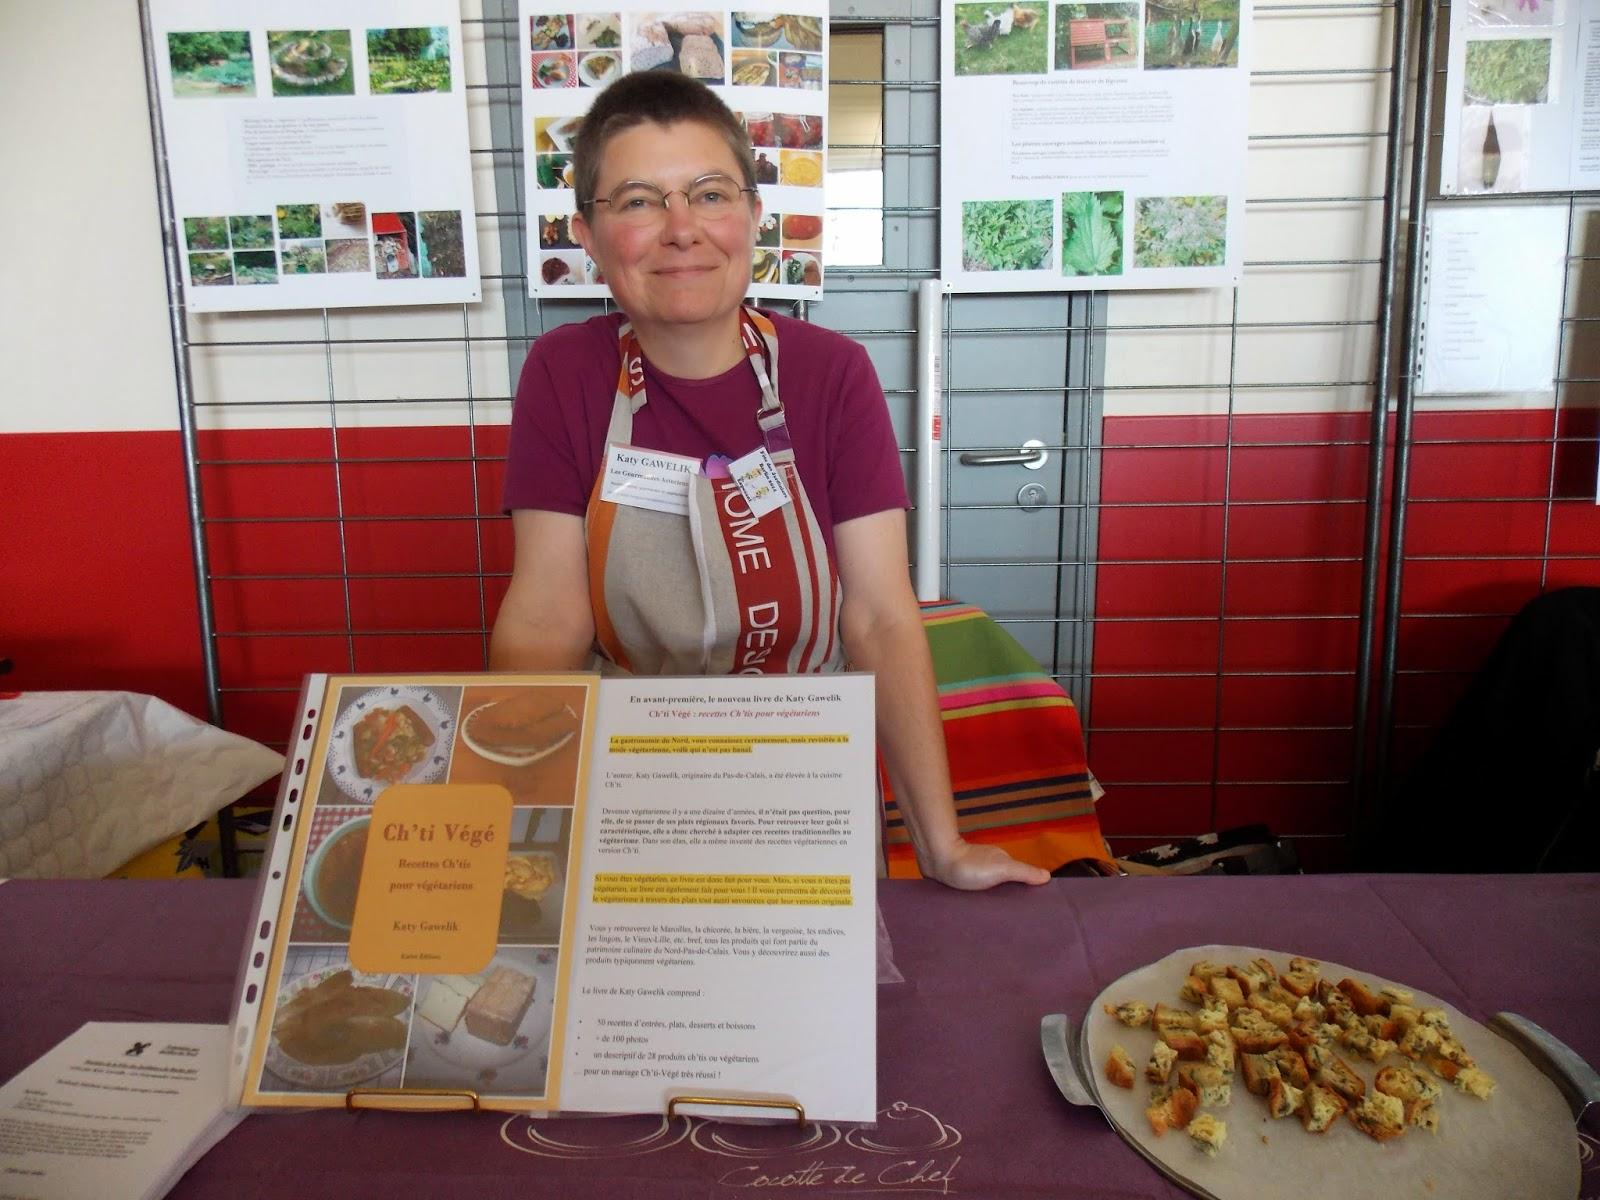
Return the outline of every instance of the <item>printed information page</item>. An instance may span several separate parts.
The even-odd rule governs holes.
[[[481,300],[462,24],[459,4],[451,0],[150,0],[151,42],[186,304],[195,313],[457,303]]]
[[[1021,0],[1003,4],[941,0],[940,127],[945,144],[962,150],[941,155],[941,279],[948,291],[1027,292],[1126,289],[1178,289],[1235,286],[1243,276],[1246,179],[1253,32],[1251,0],[1095,0],[1085,3]]]
[[[561,1108],[573,1112],[662,1112],[672,1096],[794,1100],[811,1119],[871,1121],[875,1112],[874,823],[875,819],[873,679],[864,675],[606,680],[599,692],[584,842]]]
[[[1450,205],[1430,211],[1425,335],[1422,352],[1422,393],[1431,394],[1537,393],[1548,396],[1554,386],[1567,254],[1567,211],[1562,205],[1494,206]]]
[[[228,1028],[222,1025],[87,1023],[0,1089],[0,1199],[59,1200],[89,1196],[154,1197],[165,1195],[187,1169],[246,1115],[226,1105]]]

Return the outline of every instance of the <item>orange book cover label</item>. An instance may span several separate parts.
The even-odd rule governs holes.
[[[349,960],[360,972],[472,974],[483,969],[494,955],[504,890],[513,797],[504,786],[488,784],[396,785],[387,788],[374,801],[350,937]]]

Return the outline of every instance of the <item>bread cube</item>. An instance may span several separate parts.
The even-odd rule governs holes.
[[[1285,1082],[1280,1076],[1274,1075],[1270,1081],[1267,1097],[1269,1115],[1275,1119],[1280,1119],[1299,1111],[1304,1101],[1304,1092]]]
[[[1202,1107],[1226,1107],[1231,1101],[1231,1075],[1207,1064],[1185,1064],[1179,1067],[1179,1080],[1181,1085],[1196,1093]]]
[[[1172,1090],[1160,1103],[1147,1108],[1146,1115],[1156,1136],[1162,1136],[1168,1129],[1183,1129],[1190,1123],[1198,1109],[1198,1099],[1195,1093],[1181,1087]]]
[[[1347,1105],[1343,1097],[1336,1092],[1318,1083],[1314,1083],[1305,1090],[1299,1111],[1302,1124],[1308,1132],[1321,1134],[1326,1132],[1346,1110]]]
[[[1158,1040],[1153,1046],[1151,1055],[1145,1070],[1145,1076],[1151,1083],[1160,1084],[1166,1083],[1171,1073],[1173,1065],[1177,1059],[1177,1052],[1165,1043]]]
[[[1121,1045],[1113,1045],[1104,1068],[1106,1079],[1115,1086],[1131,1090],[1135,1080],[1135,1066],[1127,1052]]]
[[[1405,1116],[1403,1103],[1396,1098],[1374,1091],[1366,1096],[1360,1104],[1350,1111],[1350,1118],[1357,1128],[1376,1140],[1385,1141],[1401,1135],[1405,1129]]]
[[[1221,1150],[1226,1138],[1226,1124],[1209,1113],[1200,1113],[1191,1120],[1187,1128],[1190,1139],[1196,1147],[1209,1156],[1213,1157]]]
[[[1152,1012],[1149,1006],[1134,999],[1114,1005],[1108,1004],[1103,1007],[1105,1012],[1130,1028],[1147,1027],[1151,1023]]]

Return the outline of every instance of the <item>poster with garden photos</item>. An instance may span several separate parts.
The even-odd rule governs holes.
[[[150,0],[151,30],[186,303],[193,312],[209,312],[429,304],[481,299],[459,6],[445,0]]]
[[[1440,185],[1443,194],[1484,194],[1595,189],[1600,186],[1600,0],[1459,0],[1451,5]]]
[[[750,0],[760,8],[669,10],[655,0],[602,0],[565,11],[544,0],[519,0],[522,82],[529,259],[530,296],[601,297],[609,294],[601,269],[581,248],[571,227],[576,208],[572,146],[580,121],[601,91],[623,75],[638,71],[677,72],[705,83],[727,103],[749,131],[762,210],[751,258],[751,296],[812,300],[822,295],[827,145],[827,6],[824,0]]]
[[[948,290],[1021,292],[1220,287],[1238,284],[1242,274],[1252,0],[1011,0],[941,0],[941,278]]]

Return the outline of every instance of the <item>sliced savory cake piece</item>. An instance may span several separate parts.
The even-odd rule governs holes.
[[[462,1020],[468,1032],[486,1041],[503,1046],[509,1045],[515,1037],[517,1029],[533,1001],[536,981],[532,976],[505,966],[496,966],[465,1006]]]

